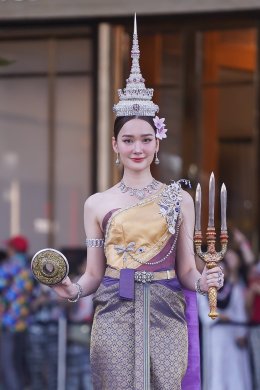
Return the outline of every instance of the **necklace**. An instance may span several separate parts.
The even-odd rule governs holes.
[[[134,196],[141,200],[145,198],[146,194],[151,194],[153,191],[158,189],[160,183],[157,180],[153,179],[151,183],[146,186],[142,188],[133,188],[128,186],[121,180],[119,184],[119,187],[122,193],[125,193],[129,191],[130,196]]]

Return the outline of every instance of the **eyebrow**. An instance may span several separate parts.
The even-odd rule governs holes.
[[[122,138],[125,137],[134,138],[134,136],[129,134],[128,136],[128,134],[124,134],[123,136],[122,134]],[[147,133],[149,134],[144,134],[140,136],[142,137],[153,136],[153,134],[151,133]]]

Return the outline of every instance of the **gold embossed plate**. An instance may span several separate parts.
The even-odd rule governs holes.
[[[55,285],[62,282],[68,274],[69,270],[69,266],[68,262],[66,258],[62,253],[57,250],[51,248],[47,248],[39,251],[35,254],[31,262],[31,267],[34,277],[41,283],[50,286]]]

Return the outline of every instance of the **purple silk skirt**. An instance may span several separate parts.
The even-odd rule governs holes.
[[[95,312],[92,332],[91,351],[91,359],[94,389],[99,390],[166,390],[200,390],[200,359],[198,325],[198,318],[196,293],[182,288],[177,278],[146,283],[135,282],[135,300],[123,300],[119,295],[119,280],[105,276],[94,297]]]

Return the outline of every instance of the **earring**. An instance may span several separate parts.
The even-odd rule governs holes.
[[[117,157],[115,163],[117,166],[120,165],[119,153],[117,153]]]
[[[157,154],[157,150],[155,153],[155,158],[154,163],[157,165],[161,164],[160,163],[160,161]]]

